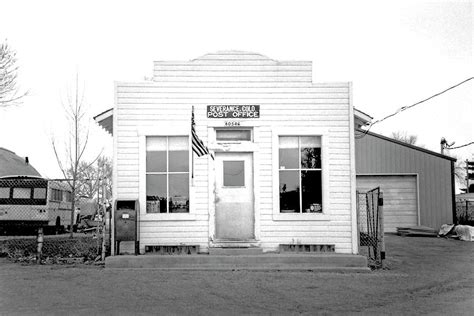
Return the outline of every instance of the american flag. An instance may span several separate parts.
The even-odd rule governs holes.
[[[194,154],[195,152],[198,157],[209,154],[213,160],[214,156],[199,138],[195,130],[194,110],[194,106],[192,109],[191,125],[192,139],[192,147]]]

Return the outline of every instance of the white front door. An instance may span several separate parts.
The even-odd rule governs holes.
[[[216,239],[220,241],[246,241],[254,239],[254,203],[253,180],[253,153],[217,153],[216,155],[216,176],[215,205],[215,217]]]

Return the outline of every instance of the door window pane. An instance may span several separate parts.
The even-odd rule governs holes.
[[[301,171],[302,195],[302,204],[303,212],[310,213],[322,213],[322,190],[321,171],[317,170],[312,171]]]
[[[244,161],[223,161],[223,164],[224,186],[241,186],[239,187],[245,186],[244,169]]]
[[[280,182],[279,186],[280,198],[280,211],[284,213],[300,213],[300,206],[299,197],[300,193],[299,182],[299,171],[296,170],[292,171],[279,171],[279,178]]]
[[[233,129],[231,130],[216,130],[216,140],[219,141],[251,141],[251,130],[245,130]]]
[[[168,137],[169,163],[169,172],[189,172],[189,153],[188,149],[189,145],[189,141],[188,137]]]
[[[300,137],[301,157],[301,168],[306,169],[310,169],[321,168],[321,138],[316,136],[311,136],[309,137]]]
[[[167,183],[166,174],[161,175],[146,175],[146,185],[147,207],[147,213],[166,213],[167,211],[166,200],[167,202]]]
[[[169,213],[185,213],[189,212],[189,174],[188,173],[184,174],[169,174]]]
[[[298,150],[298,137],[279,137],[279,169],[296,169],[299,165],[298,161],[299,157]]]

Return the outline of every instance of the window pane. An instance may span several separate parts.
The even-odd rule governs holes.
[[[245,186],[244,169],[244,161],[223,161],[224,186],[241,186],[239,187]]]
[[[239,130],[235,129],[237,130],[216,130],[216,140],[219,141],[251,141],[251,130]]]
[[[29,188],[14,188],[13,191],[13,198],[22,199],[29,199],[31,196],[31,189]]]
[[[146,175],[146,184],[147,206],[147,210],[146,208],[147,213],[167,213],[166,201],[167,189],[166,179],[166,175]]]
[[[285,213],[300,213],[299,191],[300,193],[299,182],[299,171],[280,171],[279,174],[280,209],[280,212]]]
[[[0,198],[5,199],[9,198],[10,192],[10,188],[6,188],[2,187],[1,189],[0,187]]]
[[[318,212],[322,212],[322,190],[321,171],[318,171],[302,171],[301,175],[302,191],[302,202],[303,212],[309,212],[313,213]]]
[[[321,137],[315,136],[309,137],[300,137],[301,157],[301,168],[313,169],[316,168],[321,168]]]
[[[189,145],[189,137],[168,137],[169,144],[168,142],[169,150],[169,172],[189,172],[189,153],[188,149]]]
[[[146,172],[166,172],[166,146],[167,142],[166,137],[146,137],[146,146],[147,150],[146,157]]]
[[[46,189],[44,188],[34,188],[34,194],[33,198],[36,199],[45,199],[46,197]]]
[[[298,137],[279,137],[279,169],[295,169],[299,168],[298,159]]]
[[[185,213],[189,212],[189,173],[184,174],[169,174],[169,209],[170,213]]]
[[[62,201],[62,191],[57,189],[51,189],[51,195],[50,199],[53,201]]]

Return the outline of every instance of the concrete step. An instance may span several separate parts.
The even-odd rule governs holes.
[[[209,255],[228,255],[232,256],[241,255],[261,255],[264,253],[263,252],[262,248],[242,248],[238,247],[238,248],[221,247],[215,248],[216,247],[213,247],[209,248]]]
[[[366,257],[358,255],[334,254],[271,254],[249,255],[197,255],[169,256],[163,255],[142,255],[138,256],[128,255],[106,257],[105,268],[141,268],[167,270],[278,270],[298,270],[305,271],[309,270],[327,272],[368,272],[367,261]]]

